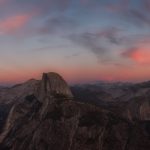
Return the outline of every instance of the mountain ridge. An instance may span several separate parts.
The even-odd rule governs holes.
[[[117,150],[115,149],[123,150],[149,150],[150,146],[149,139],[150,136],[148,127],[150,123],[146,120],[136,120],[133,122],[102,106],[96,106],[75,101],[76,97],[73,98],[73,95],[68,85],[60,75],[51,73],[46,73],[41,80],[32,84],[27,84],[25,91],[19,98],[11,107],[3,127],[0,136],[0,149],[3,150],[71,150]],[[13,102],[10,100],[11,104]]]

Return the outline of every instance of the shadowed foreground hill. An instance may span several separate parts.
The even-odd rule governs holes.
[[[73,96],[67,84],[59,74],[53,73],[47,73],[43,75],[42,80],[37,82],[29,93],[27,92],[18,98],[20,99],[11,107],[0,137],[0,150],[150,150],[150,133],[149,122],[145,122],[135,121],[134,123],[120,117],[116,114],[108,110],[101,107],[97,107],[93,105],[77,102],[73,100]]]

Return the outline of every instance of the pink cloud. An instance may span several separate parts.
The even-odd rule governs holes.
[[[18,14],[20,15],[11,16],[5,19],[0,21],[0,31],[1,33],[10,34],[14,33],[21,29],[28,23],[32,16],[31,14]]]
[[[150,49],[142,48],[134,48],[132,49],[131,49],[123,53],[122,55],[129,58],[135,62],[139,64],[143,64],[142,65],[146,64],[150,64]]]

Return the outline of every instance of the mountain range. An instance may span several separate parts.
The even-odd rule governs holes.
[[[76,85],[69,88],[66,82],[59,74],[52,72],[48,73],[43,73],[42,80],[36,80],[32,79],[24,83],[7,88],[0,88],[0,150],[149,150],[150,148],[150,82],[138,83],[139,84],[105,83],[100,83],[80,85]]]

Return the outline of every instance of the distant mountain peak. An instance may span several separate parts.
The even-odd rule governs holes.
[[[40,99],[42,99],[47,96],[61,96],[69,98],[73,97],[72,93],[68,85],[64,79],[58,74],[54,72],[50,72],[48,73],[43,73],[43,76],[41,82],[40,80],[40,85],[38,91],[38,97],[39,95]]]

